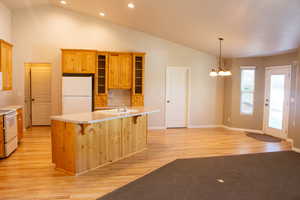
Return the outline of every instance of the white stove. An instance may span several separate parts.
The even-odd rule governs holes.
[[[13,152],[17,149],[18,145],[17,132],[17,114],[15,110],[0,110],[0,115],[3,115],[4,117],[4,139],[4,143],[5,157],[7,157]]]

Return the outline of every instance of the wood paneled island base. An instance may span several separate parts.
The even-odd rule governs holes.
[[[55,165],[57,170],[63,171],[68,174],[73,175],[79,175],[96,168],[119,160],[137,153],[146,149],[147,139],[147,115],[138,115],[134,116],[121,118],[89,124],[83,124],[72,122],[66,122],[58,120],[52,120],[52,161]]]

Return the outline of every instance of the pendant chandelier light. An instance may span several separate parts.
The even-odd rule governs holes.
[[[222,41],[224,40],[223,38],[219,38],[220,44],[219,62],[219,66],[215,68],[212,69],[209,75],[213,77],[220,76],[230,76],[232,75],[231,71],[227,70],[225,70],[222,66]]]

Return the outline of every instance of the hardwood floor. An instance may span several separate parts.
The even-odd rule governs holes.
[[[290,144],[286,142],[276,143],[267,143],[258,141],[248,137],[244,133],[222,129],[176,129],[149,131],[148,149],[131,157],[87,173],[77,177],[68,176],[55,170],[51,160],[51,151],[50,128],[46,127],[37,127],[25,133],[23,141],[18,149],[12,156],[7,159],[0,160],[0,200],[48,200],[58,199],[62,200],[66,199],[79,200],[93,200],[126,184],[178,158],[218,156],[277,151],[287,150],[291,149]]]

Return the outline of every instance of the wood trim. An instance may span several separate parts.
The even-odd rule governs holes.
[[[2,39],[0,39],[0,43],[5,43],[5,44],[10,46],[13,47],[14,45]]]
[[[92,52],[97,52],[95,53],[99,52],[97,50],[89,49],[61,49],[61,51],[79,51]]]

